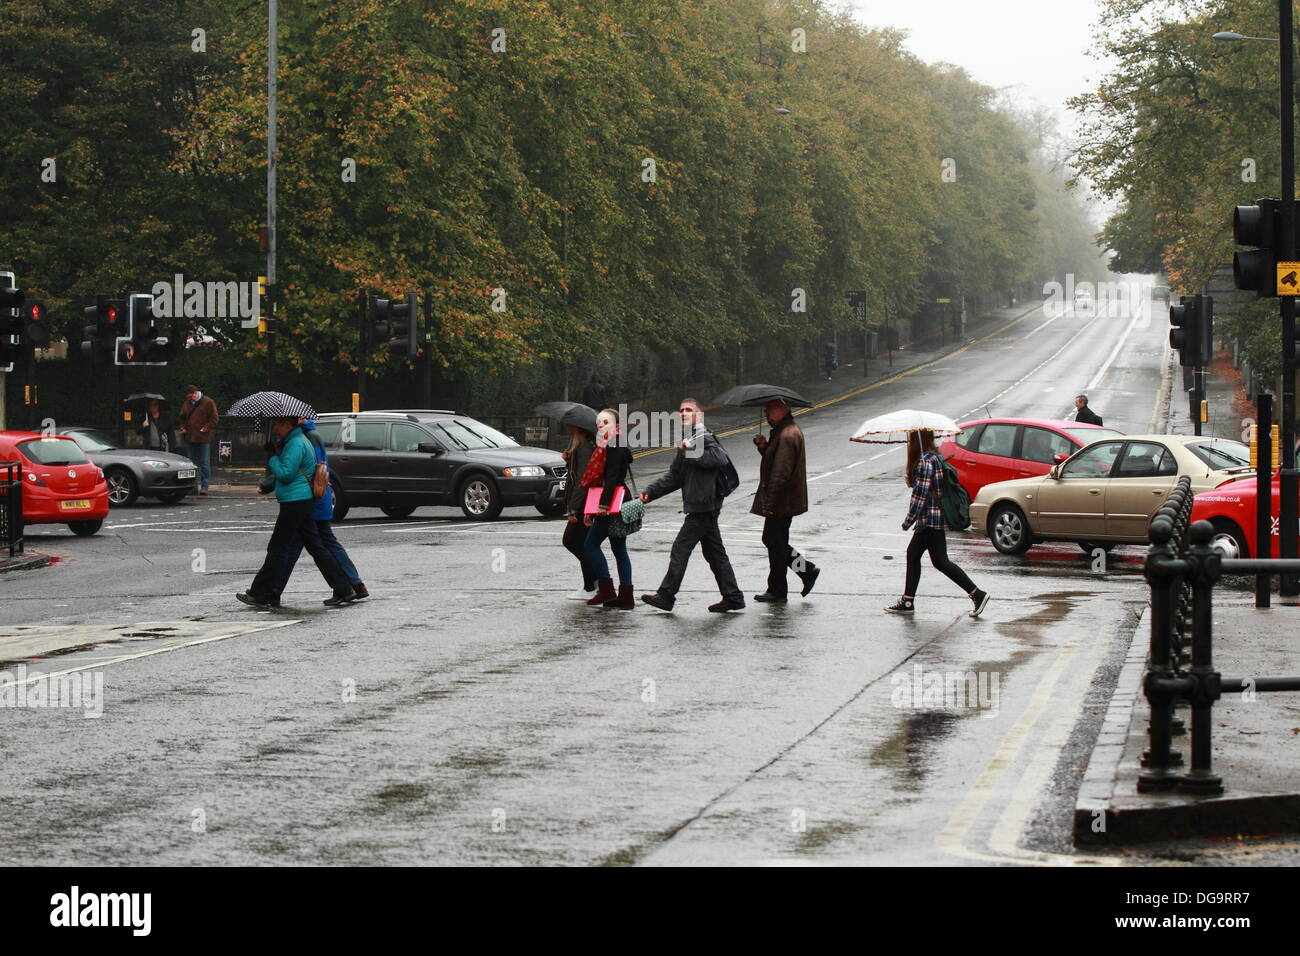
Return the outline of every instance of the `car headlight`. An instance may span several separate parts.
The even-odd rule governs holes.
[[[542,467],[533,465],[527,466],[515,466],[504,468],[502,474],[506,477],[514,477],[529,478],[542,477],[546,474]]]
[[[172,466],[168,463],[163,461],[153,460],[143,460],[142,464],[151,468],[166,469]]]

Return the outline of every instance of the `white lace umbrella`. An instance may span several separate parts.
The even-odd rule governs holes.
[[[905,409],[867,419],[855,432],[849,440],[865,443],[897,444],[906,442],[911,431],[930,430],[938,437],[960,434],[961,429],[952,419],[937,413],[909,409]]]

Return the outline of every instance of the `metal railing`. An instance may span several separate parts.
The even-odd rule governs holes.
[[[0,462],[0,549],[7,549],[9,558],[24,552],[24,530],[22,504],[22,467],[20,462]]]
[[[1141,761],[1144,768],[1137,781],[1138,792],[1149,793],[1173,790],[1197,795],[1217,795],[1223,793],[1223,781],[1212,770],[1212,712],[1214,703],[1226,692],[1300,691],[1300,677],[1225,678],[1214,669],[1212,635],[1213,588],[1224,573],[1300,573],[1300,559],[1229,559],[1210,544],[1215,528],[1207,521],[1190,522],[1193,494],[1188,477],[1181,477],[1149,525],[1150,547],[1144,570],[1151,589],[1151,631],[1148,669],[1144,679],[1144,691],[1150,706],[1149,746]],[[1177,772],[1183,757],[1172,749],[1172,738],[1176,735],[1173,709],[1179,700],[1191,703],[1191,769],[1186,773]]]

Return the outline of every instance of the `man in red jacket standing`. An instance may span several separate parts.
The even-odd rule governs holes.
[[[757,434],[753,440],[762,457],[759,483],[750,513],[765,517],[762,540],[768,552],[769,570],[767,590],[754,598],[763,603],[785,603],[787,599],[787,568],[794,570],[802,583],[801,595],[806,596],[814,587],[820,570],[789,546],[789,534],[792,518],[808,511],[808,503],[804,436],[786,404],[777,398],[764,405],[764,413],[772,429],[770,439]]]
[[[198,470],[200,486],[199,495],[206,495],[210,484],[210,446],[219,418],[215,402],[209,397],[205,396],[196,385],[186,385],[185,390],[185,399],[179,414],[180,429],[187,445],[187,454]]]

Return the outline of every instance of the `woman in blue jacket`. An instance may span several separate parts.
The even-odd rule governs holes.
[[[328,606],[336,606],[356,599],[355,590],[335,558],[321,540],[313,515],[315,503],[311,488],[311,479],[316,467],[316,455],[295,418],[275,418],[272,426],[276,435],[283,440],[279,455],[270,441],[264,447],[269,456],[268,467],[275,478],[275,493],[280,507],[263,565],[247,591],[236,595],[241,602],[259,607],[273,607],[272,597],[278,599],[273,589],[279,583],[290,546],[300,539],[333,590],[333,596],[323,602]]]

